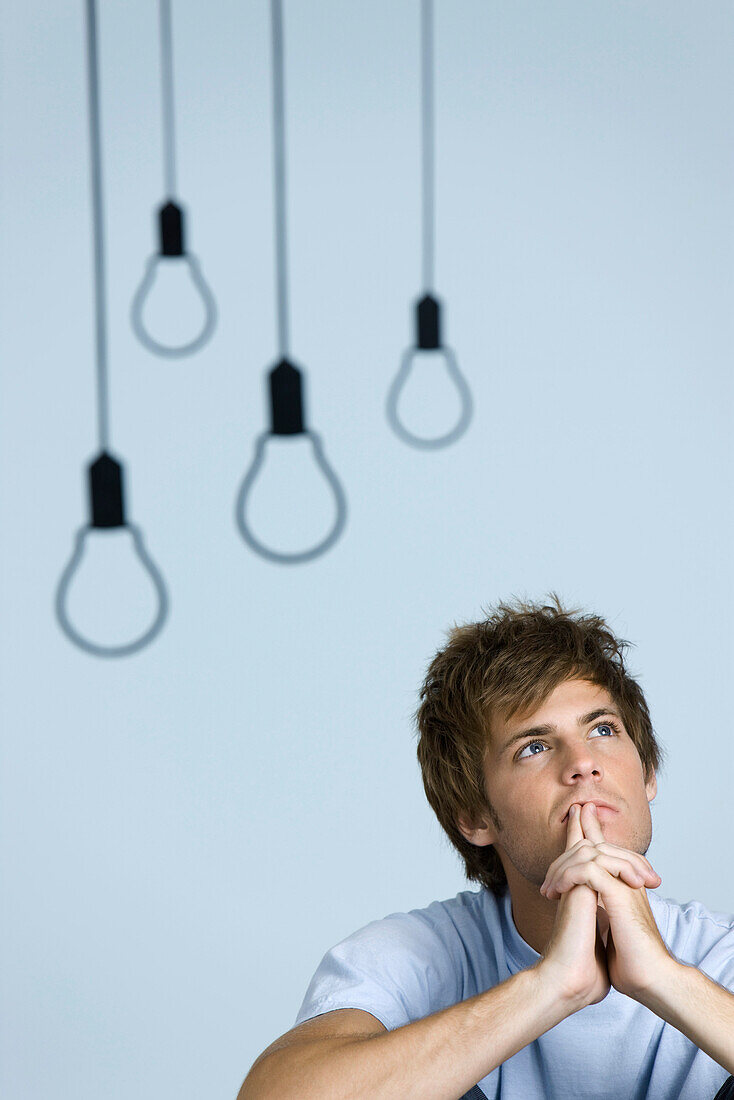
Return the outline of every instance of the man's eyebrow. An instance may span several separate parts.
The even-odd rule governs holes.
[[[504,755],[515,743],[527,737],[546,735],[557,732],[558,727],[552,723],[546,723],[514,733],[502,749],[500,755]],[[578,716],[577,723],[579,727],[583,726],[604,715],[613,715],[621,720],[621,715],[612,707],[602,707],[583,715]]]

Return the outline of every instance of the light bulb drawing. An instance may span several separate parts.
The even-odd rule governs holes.
[[[325,457],[320,435],[304,426],[301,371],[284,358],[269,371],[271,419],[271,430],[260,434],[256,441],[253,461],[241,483],[235,506],[236,521],[243,538],[253,550],[270,561],[293,564],[309,561],[323,553],[336,542],[345,525],[347,508],[343,490]],[[326,479],[336,501],[336,516],[330,532],[319,544],[310,549],[289,553],[274,550],[267,546],[251,531],[247,518],[248,498],[265,460],[268,441],[283,436],[305,435],[310,441],[314,460]]]
[[[389,389],[386,406],[387,417],[394,431],[404,442],[419,448],[435,448],[447,445],[460,437],[466,429],[472,417],[472,399],[468,385],[458,366],[453,350],[441,343],[439,302],[431,295],[425,294],[416,305],[416,346],[407,349],[403,355],[400,368]],[[418,365],[416,361],[424,349],[442,357],[444,367],[455,384],[461,399],[461,413],[458,421],[453,428],[441,436],[428,438],[415,435],[403,424],[398,414],[398,403],[411,372]]]
[[[109,452],[109,418],[101,157],[97,31],[95,0],[86,0],[87,62],[91,158],[96,352],[98,455],[87,467],[91,517],[89,523],[77,530],[71,557],[58,580],[54,604],[55,615],[63,632],[79,648],[95,656],[118,657],[133,654],[149,644],[160,631],[168,613],[168,597],[163,578],[146,548],[141,530],[126,520],[122,466]],[[91,592],[87,592],[87,622],[80,625],[75,616],[80,612],[76,595],[90,569],[89,558],[99,558],[97,550],[101,550],[102,566],[96,561],[97,570]],[[125,621],[124,637],[110,641],[110,612],[123,610]],[[133,584],[121,593],[120,574],[123,568],[132,574]],[[112,548],[115,568],[110,571],[106,560]]]
[[[158,209],[159,250],[148,259],[143,278],[133,298],[131,309],[131,324],[138,339],[150,352],[165,357],[180,357],[192,354],[205,345],[216,327],[217,309],[213,295],[203,276],[198,259],[186,249],[184,211],[177,200],[174,116],[173,65],[170,0],[159,0],[159,11],[164,164],[164,174],[167,197]],[[146,315],[152,312],[160,327],[165,299],[165,287],[154,289],[158,279],[170,283],[172,275],[180,275],[181,265],[187,268],[194,294],[203,308],[203,320],[197,334],[190,340],[177,344],[158,338],[150,332],[150,320],[146,325]],[[177,316],[189,311],[177,309]]]
[[[459,367],[454,351],[441,342],[440,303],[434,292],[434,238],[435,234],[434,201],[434,128],[433,65],[433,0],[421,0],[421,96],[422,138],[422,257],[424,290],[416,307],[416,343],[404,352],[399,370],[389,388],[386,403],[386,416],[391,427],[403,441],[417,448],[439,448],[454,442],[465,432],[472,418],[473,408],[469,387]],[[428,437],[417,435],[404,424],[398,413],[398,404],[413,371],[421,374],[420,365],[425,351],[431,360],[441,364],[458,391],[461,407],[459,418],[453,428],[438,436]],[[421,384],[421,378],[411,379],[412,386]]]
[[[77,530],[72,555],[59,580],[55,603],[56,616],[66,635],[79,647],[96,656],[126,656],[144,647],[160,631],[168,611],[168,598],[163,578],[145,547],[142,532],[138,527],[125,521],[125,514],[121,464],[104,451],[88,466],[91,522]],[[102,592],[104,606],[97,610],[95,627],[106,633],[104,620],[111,605],[120,603],[120,594],[124,600],[127,619],[142,620],[145,624],[141,633],[137,622],[136,636],[129,642],[105,644],[92,640],[80,631],[68,613],[74,598],[74,588],[79,586],[83,560],[96,536],[107,542],[111,537],[118,539],[122,533],[130,539],[130,545],[122,547],[123,554],[137,558],[139,575],[123,594],[116,593],[114,588],[105,586]],[[152,620],[149,607],[135,607],[130,615],[130,602],[154,604]],[[109,548],[101,546],[102,555],[109,557]],[[120,546],[113,548],[117,559],[120,555]],[[120,606],[112,609],[120,619]]]
[[[279,359],[269,372],[271,429],[257,436],[254,458],[240,485],[235,501],[235,520],[242,537],[252,550],[269,561],[285,564],[303,563],[324,554],[337,540],[346,525],[347,503],[343,488],[327,460],[320,436],[305,426],[303,402],[303,373],[289,358],[287,257],[286,240],[284,76],[282,9],[281,0],[271,0],[271,21],[273,64],[273,110],[275,209],[276,287]],[[248,520],[252,491],[265,461],[268,447],[283,447],[285,437],[308,440],[316,467],[323,476],[335,500],[336,512],[332,527],[320,542],[306,549],[289,552],[273,549],[254,534]]]

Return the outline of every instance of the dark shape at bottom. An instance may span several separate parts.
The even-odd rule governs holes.
[[[734,1075],[730,1075],[719,1090],[713,1100],[734,1100]]]

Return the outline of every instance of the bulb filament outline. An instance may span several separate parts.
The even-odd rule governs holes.
[[[242,482],[237,495],[235,510],[236,523],[244,540],[257,553],[268,560],[279,563],[294,564],[312,560],[328,550],[337,540],[343,531],[346,522],[347,506],[346,498],[341,485],[326,459],[319,434],[311,429],[303,429],[302,433],[309,437],[313,447],[316,461],[323,473],[334,495],[336,503],[336,518],[330,533],[317,545],[307,550],[290,553],[272,550],[260,541],[251,531],[247,524],[246,514],[247,496],[265,459],[265,448],[268,439],[278,435],[268,431],[262,433],[256,438],[254,459]]]
[[[61,576],[57,588],[55,602],[56,617],[62,630],[75,645],[92,655],[106,657],[118,657],[130,655],[145,647],[161,630],[168,614],[169,600],[163,577],[145,548],[140,528],[130,522],[119,525],[130,531],[138,557],[151,578],[158,597],[158,610],[152,625],[134,641],[118,645],[105,646],[88,640],[75,627],[68,615],[66,605],[70,585],[83,557],[85,549],[85,539],[90,532],[100,529],[91,524],[86,524],[77,531],[72,555]]]
[[[177,256],[168,256],[156,252],[149,258],[143,279],[133,299],[131,310],[131,323],[136,336],[147,349],[157,355],[171,358],[182,357],[196,352],[209,340],[216,326],[217,318],[217,308],[213,295],[204,278],[198,261],[193,254],[187,252]],[[199,334],[190,342],[180,345],[168,345],[160,343],[146,330],[143,318],[143,312],[146,300],[155,279],[157,263],[171,261],[184,260],[189,266],[191,278],[205,306],[205,317],[203,326]]]
[[[415,355],[428,350],[419,346],[408,348],[403,355],[400,368],[389,389],[386,404],[386,413],[388,421],[395,432],[404,442],[419,448],[433,449],[448,445],[456,440],[464,433],[472,418],[473,408],[471,393],[464,377],[460,370],[453,350],[444,344],[429,350],[443,356],[449,373],[456,385],[460,395],[462,407],[459,419],[453,429],[443,435],[429,438],[415,435],[400,420],[397,409],[400,394],[408,379]]]

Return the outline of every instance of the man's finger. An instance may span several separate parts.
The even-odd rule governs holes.
[[[592,802],[586,802],[581,808],[580,820],[585,838],[595,842],[604,841],[604,835],[602,831],[600,822],[598,818],[596,805]]]
[[[569,810],[567,822],[567,833],[566,850],[572,847],[580,841],[584,839],[584,835],[580,820],[579,808],[578,804],[573,804]]]

